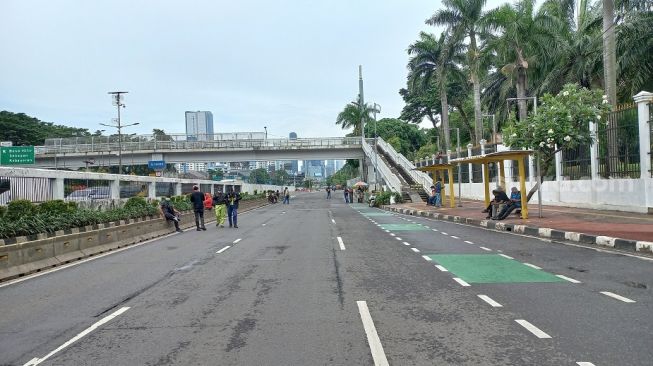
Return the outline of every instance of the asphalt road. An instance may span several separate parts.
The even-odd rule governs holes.
[[[0,365],[481,365],[653,365],[653,262],[646,259],[566,245],[450,223],[393,214],[361,205],[346,205],[337,194],[328,202],[321,193],[300,194],[288,205],[276,204],[240,215],[239,229],[209,227],[208,231],[176,234],[99,258],[13,283],[0,284]]]

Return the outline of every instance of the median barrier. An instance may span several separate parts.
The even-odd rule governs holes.
[[[6,280],[51,268],[74,261],[148,240],[174,232],[174,224],[158,216],[126,220],[72,229],[58,232],[53,235],[41,234],[35,236],[36,240],[27,241],[26,237],[16,238],[16,244],[0,245],[0,281]],[[239,207],[239,211],[243,212],[270,204],[266,198],[242,201]],[[195,226],[193,211],[181,212],[180,219],[180,227],[184,229]],[[216,220],[212,210],[205,212],[205,222],[211,222]]]

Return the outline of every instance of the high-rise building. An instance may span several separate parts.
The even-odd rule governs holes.
[[[198,111],[194,112],[190,111],[186,111],[185,113],[186,135],[188,140],[193,141],[205,141],[214,139],[213,114],[209,111]]]
[[[305,165],[304,171],[306,175],[306,179],[307,178],[315,179],[314,178],[320,179],[325,177],[324,166],[324,161],[320,160],[310,160],[308,161],[304,161]]]
[[[326,162],[326,166],[325,171],[326,177],[330,177],[331,176],[334,174],[336,170],[335,169],[336,165],[334,160],[327,160]]]
[[[294,132],[290,132],[289,135],[289,139],[293,140],[297,139],[297,134]]]

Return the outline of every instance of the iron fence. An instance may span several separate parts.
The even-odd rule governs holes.
[[[52,191],[50,179],[46,178],[20,177],[8,177],[0,176],[0,205],[5,205],[14,200],[29,200],[33,202],[43,202],[52,199]]]
[[[149,191],[149,184],[143,182],[129,181],[120,181],[120,198],[143,197],[148,197]]]
[[[111,199],[111,190],[110,181],[105,180],[83,179],[70,179],[66,178],[64,181],[64,199],[68,201],[81,201],[101,199]]]
[[[163,196],[170,197],[175,196],[175,184],[170,182],[156,182],[155,185],[155,193],[157,197],[161,197]]]
[[[649,122],[650,138],[649,157],[651,162],[650,166],[652,167],[650,171],[651,177],[653,177],[653,103],[649,103],[648,105],[649,109]]]
[[[591,145],[580,145],[573,149],[566,149],[562,150],[561,173],[563,180],[580,180],[591,179]]]
[[[639,132],[637,111],[636,104],[628,104],[619,107],[606,115],[605,121],[601,121],[598,125],[598,144],[599,151],[598,158],[599,162],[598,167],[599,175],[604,178],[640,178]]]

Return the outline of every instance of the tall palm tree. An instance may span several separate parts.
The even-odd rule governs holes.
[[[449,134],[449,104],[447,95],[450,79],[461,79],[461,73],[456,63],[462,62],[460,48],[460,44],[452,42],[447,37],[447,33],[442,33],[438,39],[432,34],[421,32],[417,41],[408,47],[408,54],[412,56],[408,62],[409,74],[409,84],[412,89],[417,89],[421,91],[427,91],[431,83],[435,83],[440,99],[440,112],[442,124],[442,134],[444,134],[445,145],[445,149],[449,149],[451,145]]]
[[[425,22],[430,25],[440,25],[449,27],[452,33],[453,39],[462,42],[466,37],[470,39],[467,48],[467,55],[470,78],[473,88],[475,131],[475,142],[481,141],[483,134],[483,129],[481,105],[480,78],[480,49],[477,43],[477,36],[479,32],[479,24],[483,14],[482,10],[487,0],[443,0],[446,9],[437,11],[433,16]]]
[[[515,84],[518,100],[519,119],[524,121],[527,117],[527,102],[525,98],[529,89],[528,76],[532,66],[536,66],[541,61],[545,62],[548,58],[547,50],[550,48],[551,40],[555,38],[554,28],[555,20],[545,13],[534,13],[535,0],[521,0],[513,5],[505,4],[486,13],[481,22],[485,29],[493,33],[487,35],[487,47],[496,53],[497,68],[507,77],[502,81]]]
[[[617,78],[616,47],[615,27],[614,18],[614,0],[602,0],[602,18],[603,30],[602,34],[603,52],[603,66],[605,91],[609,102],[613,105],[617,105],[617,97],[616,82]]]
[[[361,110],[359,101],[355,101],[347,104],[343,110],[338,115],[335,123],[343,129],[353,128],[353,136],[361,136],[361,121],[364,121],[365,124],[370,123],[373,119],[369,116],[374,112],[374,108],[366,103],[364,106],[364,111]]]

